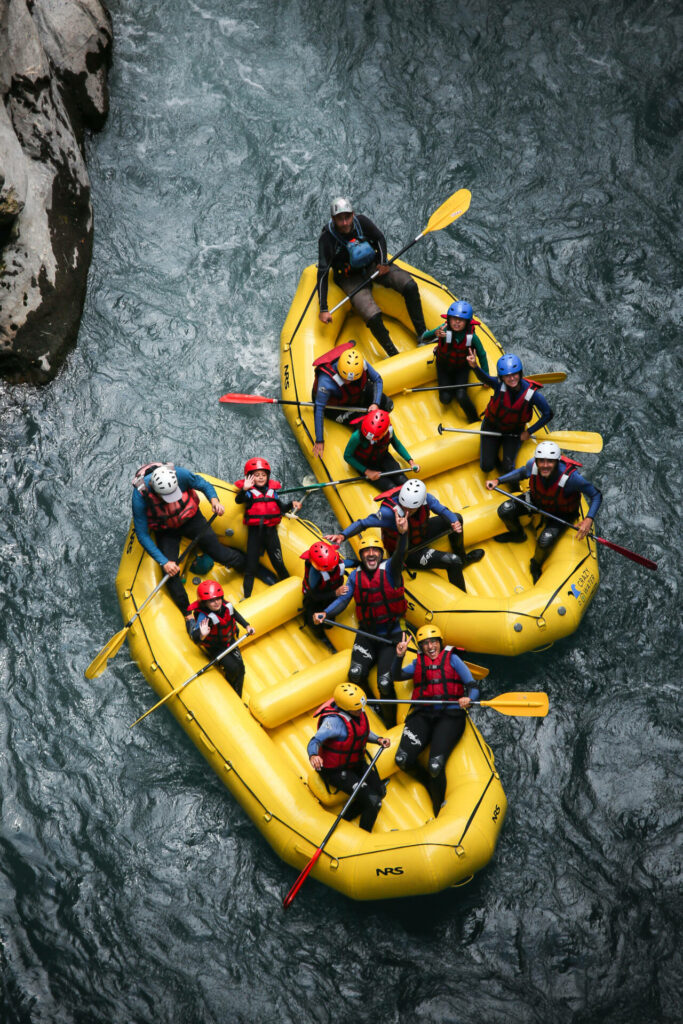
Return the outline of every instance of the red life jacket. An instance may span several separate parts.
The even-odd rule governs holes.
[[[344,575],[343,566],[341,562],[330,572],[316,569],[323,581],[313,588],[310,583],[310,573],[312,566],[310,560],[306,559],[302,584],[303,595],[313,592],[321,597],[327,594],[333,596],[337,588],[341,586],[344,580]]]
[[[408,518],[408,547],[414,547],[426,539],[426,525],[430,517],[429,508],[425,502],[417,511],[412,511]],[[395,550],[398,543],[398,531],[394,529],[387,529],[382,527],[381,535],[385,550],[390,556]],[[381,502],[380,508],[387,507],[393,512],[400,504],[392,498],[402,490],[400,486],[377,496],[373,499]]]
[[[319,375],[323,374],[332,380],[342,393],[334,397],[333,404],[338,405],[353,405],[361,398],[367,383],[368,375],[365,366],[359,379],[355,381],[347,381],[338,373],[337,366],[338,359],[332,359],[327,363],[317,363],[312,395],[314,402],[318,389]]]
[[[577,491],[568,495],[565,489],[567,482],[578,466],[583,464],[564,457],[559,462],[558,469],[546,480],[540,475],[535,461],[529,478],[530,484],[529,489],[533,504],[542,510],[572,521],[578,516],[581,494]]]
[[[367,468],[371,469],[380,467],[383,460],[387,452],[393,436],[393,427],[389,427],[386,433],[378,441],[371,443],[361,434],[361,440],[353,454],[358,461]]]
[[[347,730],[347,734],[345,740],[325,740],[320,749],[320,755],[323,760],[323,769],[342,769],[350,766],[365,765],[365,749],[370,729],[367,715],[362,710],[358,717],[352,716],[338,708],[332,699],[315,712],[320,721],[333,714],[343,720]]]
[[[203,602],[197,600],[188,605],[188,612],[192,613],[196,622],[198,618],[198,614],[201,610],[209,618],[210,626],[210,632],[198,641],[200,646],[210,649],[225,649],[236,641],[238,637],[238,625],[234,617],[234,609],[231,603],[223,601],[220,610],[216,612],[211,612],[203,606]]]
[[[371,577],[362,565],[356,571],[354,593],[358,621],[361,628],[370,629],[393,622],[403,616],[407,609],[404,588],[402,584],[397,587],[392,587],[383,562]]]
[[[269,479],[266,489],[262,490],[254,486],[246,494],[245,512],[243,520],[244,525],[262,525],[268,527],[275,527],[281,522],[282,512],[279,503],[275,499],[276,491],[280,489],[282,485],[278,480]],[[244,480],[235,481],[235,487],[243,489]]]
[[[522,378],[518,392],[513,396],[505,384],[491,397],[484,413],[488,426],[503,433],[514,433],[521,432],[532,417],[532,404],[534,395],[540,386]]]
[[[412,699],[431,700],[454,700],[465,695],[465,688],[458,673],[449,660],[453,650],[452,646],[445,646],[434,661],[430,660],[424,652],[419,654],[416,661],[413,679],[414,683]]]
[[[472,319],[470,323],[470,330],[460,338],[453,332],[447,328],[444,339],[438,339],[436,350],[437,361],[442,365],[452,369],[457,369],[467,365],[467,354],[473,346],[474,328],[479,325],[479,321]]]
[[[145,496],[147,521],[150,530],[178,529],[182,526],[183,522],[193,518],[199,510],[199,496],[195,490],[182,492],[180,500],[173,502],[166,502],[149,487]]]

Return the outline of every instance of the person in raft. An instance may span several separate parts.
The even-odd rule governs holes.
[[[197,588],[197,599],[187,607],[192,616],[186,624],[191,639],[205,650],[210,661],[237,641],[239,633],[238,626],[246,630],[247,635],[253,635],[255,630],[231,604],[225,601],[223,588],[217,581],[209,579],[201,582]],[[241,698],[245,672],[245,667],[239,648],[222,658],[218,665],[237,694]]]
[[[452,303],[442,318],[447,322],[444,326],[425,332],[420,343],[423,344],[436,339],[437,343],[434,349],[438,384],[440,388],[438,394],[442,404],[449,405],[453,399],[459,404],[468,423],[478,422],[478,415],[474,404],[465,385],[469,379],[470,367],[467,357],[470,351],[474,352],[483,371],[488,374],[489,370],[486,352],[474,329],[480,324],[473,316],[472,305],[464,300]]]
[[[448,758],[463,734],[466,719],[465,710],[480,695],[468,668],[451,646],[444,646],[442,634],[438,627],[428,624],[418,629],[416,636],[419,652],[415,661],[402,668],[401,663],[408,645],[408,638],[404,635],[396,647],[396,658],[393,665],[393,678],[397,680],[413,679],[414,688],[410,699],[430,701],[430,705],[416,704],[410,708],[395,757],[396,765],[407,771],[414,767],[421,752],[430,744],[428,759],[429,788],[435,818],[443,805],[446,788],[446,767]]]
[[[313,620],[315,613],[325,609],[335,597],[341,596],[345,591],[344,568],[358,565],[355,559],[342,560],[337,549],[321,540],[316,542],[299,556],[305,563],[302,583],[304,620],[318,638],[325,639],[325,630],[331,627],[318,626]]]
[[[393,657],[393,645],[400,639],[402,631],[401,619],[407,608],[402,576],[407,537],[408,521],[396,511],[396,528],[399,534],[399,542],[389,560],[385,561],[381,538],[377,532],[369,531],[361,535],[359,545],[360,567],[352,571],[342,593],[324,610],[314,614],[313,621],[320,626],[324,618],[333,618],[344,610],[353,595],[359,627],[366,635],[357,636],[352,649],[348,680],[361,687],[370,695],[368,678],[371,668],[376,665],[379,694],[382,698],[395,698],[391,672]],[[396,706],[383,705],[382,718],[388,727],[396,722]]]
[[[323,323],[330,323],[333,317],[328,311],[328,270],[332,267],[334,280],[347,295],[365,282],[364,286],[349,300],[388,356],[397,355],[397,350],[383,321],[381,311],[373,297],[370,276],[377,271],[379,283],[400,293],[404,298],[407,310],[418,338],[425,332],[425,324],[418,286],[410,274],[394,265],[387,265],[387,248],[385,236],[369,218],[361,214],[356,215],[348,198],[338,197],[331,202],[331,218],[320,234],[318,245],[318,268],[317,289],[320,309],[319,318]]]
[[[395,436],[389,414],[382,410],[375,410],[354,421],[357,426],[347,444],[344,454],[345,462],[381,490],[384,485],[380,479],[383,473],[402,469],[395,458],[389,454],[389,448],[393,447],[410,465],[414,472],[419,471],[419,467],[414,461],[401,441]],[[405,473],[394,472],[391,481],[399,485],[407,481]]]
[[[462,590],[466,590],[462,567],[477,562],[484,557],[484,550],[480,548],[465,553],[462,515],[451,511],[440,503],[436,497],[428,492],[424,483],[417,479],[411,479],[399,487],[395,487],[375,497],[375,501],[381,503],[378,511],[364,518],[356,520],[338,534],[329,535],[325,538],[332,543],[339,544],[362,531],[380,528],[384,550],[391,555],[397,544],[398,538],[395,515],[396,510],[408,519],[408,550],[405,560],[406,567],[413,569],[445,569],[450,583]],[[451,552],[445,552],[427,546],[428,541],[443,534],[447,530]]]
[[[332,698],[314,713],[319,721],[318,729],[308,744],[307,751],[311,766],[320,773],[328,789],[332,786],[350,795],[358,785],[367,768],[365,752],[367,743],[374,743],[388,749],[391,741],[372,732],[364,709],[365,699],[362,689],[356,685],[347,682],[337,685]],[[374,765],[343,818],[350,821],[360,813],[360,828],[371,832],[382,804],[385,788]]]
[[[313,451],[314,457],[321,457],[324,450],[324,416],[347,426],[356,415],[359,407],[374,411],[380,408],[390,413],[393,408],[393,401],[384,394],[382,377],[361,355],[354,347],[355,341],[349,341],[314,360],[315,376],[312,392],[314,407],[315,440]],[[346,411],[335,408],[328,409],[327,405],[355,407],[353,411]]]
[[[247,528],[246,566],[244,572],[244,598],[250,597],[253,589],[254,578],[258,573],[260,556],[266,551],[280,581],[289,577],[284,562],[277,529],[284,513],[294,510],[298,512],[302,505],[300,501],[287,502],[277,495],[282,483],[271,478],[271,466],[265,458],[255,457],[246,461],[244,468],[244,478],[236,481],[235,503],[246,505],[243,521]]]
[[[506,474],[514,470],[516,457],[522,444],[553,418],[553,412],[540,391],[541,386],[523,377],[523,367],[520,358],[513,354],[505,354],[497,360],[497,377],[492,377],[477,365],[475,352],[471,350],[467,356],[468,362],[478,379],[493,389],[494,393],[485,409],[481,430],[501,433],[502,437],[481,435],[480,465],[484,474],[491,471],[498,465]],[[535,408],[541,417],[531,427],[527,427]],[[502,461],[497,457],[502,446]]]
[[[222,517],[225,510],[218,498],[214,486],[202,477],[184,468],[162,463],[150,463],[139,468],[133,479],[132,509],[135,532],[143,549],[162,566],[163,572],[170,577],[168,587],[172,599],[187,619],[189,600],[179,574],[178,558],[181,537],[194,539],[201,534],[200,547],[214,561],[239,571],[244,571],[246,560],[244,554],[237,549],[221,544],[210,527],[205,529],[207,521],[199,510],[199,492],[203,493],[210,501],[213,512]],[[274,578],[268,573],[267,579],[274,583]]]
[[[491,489],[502,483],[512,483],[529,478],[528,501],[540,510],[567,521],[566,527],[552,519],[543,518],[530,565],[530,572],[534,584],[540,579],[543,564],[553,548],[568,526],[578,519],[581,495],[585,496],[589,504],[588,513],[578,526],[577,539],[584,539],[590,532],[602,500],[601,492],[576,470],[582,464],[562,455],[560,447],[554,442],[542,440],[536,448],[534,457],[523,466],[487,483],[487,488]],[[508,499],[498,507],[498,514],[508,531],[493,538],[500,543],[521,543],[527,538],[519,517],[535,514],[530,510],[526,510],[521,500]]]

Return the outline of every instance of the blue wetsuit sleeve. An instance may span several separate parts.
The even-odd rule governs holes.
[[[500,476],[499,479],[499,483],[508,482],[517,482],[530,476],[534,461],[533,457],[520,467]]]
[[[369,528],[380,528],[387,525],[383,520],[383,510],[379,513],[372,514],[362,519],[357,520],[340,532],[342,536],[347,539]],[[392,515],[392,524],[395,524],[394,518]]]
[[[212,484],[199,475],[193,473],[186,469],[180,467],[176,467],[176,471],[179,487],[184,491],[194,489],[201,492],[210,500],[217,497],[216,491]]]
[[[353,591],[355,586],[356,570],[353,570],[346,581],[346,586],[350,588],[348,594],[338,597],[324,610],[327,618],[333,618],[347,607],[353,595]]]
[[[386,569],[389,580],[392,586],[396,587],[400,585],[402,581],[402,575],[405,552],[407,547],[408,533],[403,534],[399,534],[399,540],[397,546],[388,563]]]
[[[394,680],[405,680],[413,678],[416,665],[416,660],[407,665],[401,665],[401,658],[396,656],[392,665],[392,676]]]
[[[428,493],[426,500],[427,505],[430,511],[444,519],[449,523],[453,523],[457,521],[457,518],[454,513],[440,503],[434,495]]]
[[[602,494],[595,486],[584,478],[578,472],[574,472],[570,477],[566,485],[566,490],[568,494],[576,493],[579,490],[591,504],[587,513],[587,517],[594,519],[601,505],[602,499]]]
[[[347,734],[347,730],[343,720],[336,714],[334,715],[326,715],[317,731],[307,745],[307,753],[309,758],[318,754],[323,743],[330,740],[344,740]]]
[[[383,388],[383,381],[381,376],[373,367],[366,363],[368,378],[373,386],[373,404],[379,405],[381,399]]]
[[[315,435],[316,443],[323,443],[324,437],[324,411],[327,404],[335,405],[335,398],[340,395],[340,390],[334,382],[328,377],[320,375],[318,381],[318,385],[315,399],[314,414]]]
[[[477,364],[475,364],[473,371],[476,377],[483,383],[484,383],[495,391],[500,389],[500,383],[499,379],[488,374]]]
[[[553,418],[554,414],[547,401],[540,391],[536,391],[533,398],[532,405],[536,407],[540,414],[539,420],[530,427],[527,428],[530,434],[533,434],[546,424]]]
[[[132,506],[133,518],[135,533],[143,549],[155,560],[162,566],[166,564],[167,558],[161,551],[154,542],[152,538],[149,530],[146,512],[146,502],[143,496],[135,489],[133,489]]]

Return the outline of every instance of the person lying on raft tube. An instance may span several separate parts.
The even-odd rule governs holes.
[[[342,560],[336,548],[322,541],[317,541],[299,556],[305,563],[302,585],[304,620],[318,638],[324,639],[326,629],[332,628],[317,625],[313,622],[315,613],[324,610],[334,598],[346,593],[344,569],[357,566],[355,558]]]
[[[369,721],[364,709],[365,697],[359,686],[347,682],[337,685],[332,698],[314,713],[320,722],[317,731],[308,744],[307,751],[311,766],[319,772],[329,790],[331,786],[350,795],[356,788],[367,768],[366,751],[367,743],[378,744],[385,748],[390,747],[390,739],[379,736],[370,730]],[[380,809],[386,786],[380,778],[374,765],[357,794],[354,802],[344,815],[345,820],[352,820],[360,813],[360,828],[371,832]]]
[[[205,528],[207,521],[199,510],[199,492],[203,493],[210,501],[213,512],[222,517],[225,510],[218,498],[213,485],[199,475],[181,467],[170,464],[152,463],[139,468],[133,479],[132,511],[136,536],[144,550],[162,566],[164,573],[169,576],[168,589],[173,600],[187,619],[189,599],[179,575],[178,557],[181,536],[193,540],[201,533],[200,548],[214,561],[241,572],[246,566],[245,555],[237,549],[221,544],[211,528]],[[152,540],[150,531],[154,531],[156,543]]]
[[[483,371],[488,374],[489,370],[487,357],[484,347],[475,330],[480,323],[473,318],[473,311],[470,302],[458,301],[451,304],[446,313],[441,316],[447,322],[444,326],[424,332],[420,345],[436,339],[438,344],[434,347],[438,385],[442,388],[438,393],[442,405],[449,405],[453,399],[459,404],[469,424],[478,421],[478,414],[467,389],[463,387],[468,381],[470,370],[468,359],[469,352],[473,351]]]
[[[271,466],[265,458],[257,457],[247,460],[244,467],[244,478],[234,482],[237,489],[234,502],[246,505],[243,522],[247,527],[247,541],[246,564],[244,572],[244,598],[250,597],[253,589],[254,578],[258,573],[260,556],[266,551],[280,581],[287,578],[289,574],[284,564],[277,528],[284,514],[292,510],[299,511],[302,503],[296,500],[290,502],[277,495],[277,491],[281,488],[281,483],[271,478]]]
[[[498,465],[506,473],[513,470],[521,444],[552,419],[553,412],[539,389],[541,386],[523,377],[523,367],[520,358],[513,354],[505,354],[497,360],[497,378],[490,376],[477,365],[475,351],[469,351],[467,359],[477,378],[495,391],[485,410],[481,430],[502,433],[503,437],[481,436],[480,467],[485,474],[491,471]],[[527,427],[535,409],[539,410],[540,418],[531,428]],[[502,446],[502,461],[497,457]]]
[[[484,550],[480,548],[465,554],[463,520],[461,514],[452,512],[440,503],[436,497],[428,492],[424,483],[417,479],[411,479],[399,487],[395,487],[377,496],[374,500],[381,503],[378,511],[349,525],[340,533],[326,536],[326,540],[337,545],[362,531],[370,529],[381,529],[383,546],[389,555],[394,552],[398,539],[396,524],[396,510],[408,520],[408,549],[405,560],[406,567],[413,569],[445,569],[450,583],[466,592],[462,567],[477,562],[484,557]],[[445,529],[449,530],[448,535],[451,552],[445,552],[426,546],[425,542],[443,534]]]
[[[560,447],[553,441],[541,441],[536,448],[534,457],[521,467],[486,483],[487,488],[492,489],[500,484],[516,483],[523,479],[529,479],[528,500],[537,508],[572,523],[578,519],[581,494],[585,496],[589,504],[589,512],[579,525],[577,539],[583,539],[589,534],[602,501],[602,493],[576,470],[582,464],[562,455]],[[534,586],[541,576],[543,564],[559,539],[568,527],[553,520],[543,518],[536,542],[536,547],[530,563],[530,571]],[[528,515],[533,517],[534,512],[526,509],[520,500],[508,499],[498,507],[498,514],[508,531],[493,538],[500,543],[521,543],[527,538],[520,521],[520,517]]]
[[[224,600],[224,590],[217,581],[208,579],[201,582],[197,588],[197,600],[187,607],[192,616],[186,623],[190,638],[207,652],[210,661],[237,641],[239,634],[238,625],[246,630],[247,635],[253,635],[255,630],[232,604]],[[219,667],[237,694],[241,698],[245,672],[245,668],[239,647],[217,662]]]
[[[389,447],[393,447],[410,465],[413,471],[419,471],[419,466],[415,463],[405,447],[395,435],[388,413],[382,410],[375,410],[354,421],[358,426],[351,436],[344,453],[345,462],[381,490],[383,484],[377,481],[382,473],[400,469],[399,463],[389,453]],[[408,479],[404,473],[396,473],[392,478],[393,483],[400,485]]]
[[[354,347],[355,341],[349,341],[314,360],[315,376],[312,392],[314,407],[315,440],[313,455],[320,458],[324,450],[324,416],[348,427],[357,413],[328,409],[328,405],[339,406],[366,407],[370,412],[380,408],[391,413],[394,402],[384,394],[382,377],[361,355]]]
[[[368,678],[371,668],[376,665],[379,697],[396,698],[390,671],[394,656],[392,645],[381,641],[388,639],[398,642],[402,634],[402,620],[407,608],[402,576],[403,564],[407,542],[408,521],[396,509],[395,516],[399,541],[390,559],[385,561],[381,538],[377,532],[369,531],[361,535],[359,549],[360,567],[352,571],[342,593],[325,610],[314,614],[313,621],[320,626],[325,618],[333,618],[344,610],[353,595],[359,628],[371,636],[356,636],[352,651],[348,677],[349,682],[360,685],[370,697]],[[388,728],[396,722],[396,706],[383,705],[381,716]],[[379,638],[375,643],[371,637]]]
[[[396,647],[396,658],[391,669],[394,680],[412,679],[414,684],[411,699],[434,701],[433,706],[417,705],[411,708],[405,720],[403,733],[395,756],[396,764],[403,770],[408,771],[415,767],[420,753],[430,744],[428,767],[429,780],[428,787],[436,818],[444,803],[446,788],[446,767],[448,758],[463,734],[466,719],[465,710],[471,702],[479,698],[479,691],[469,670],[451,646],[444,646],[441,629],[428,623],[417,630],[416,638],[420,652],[414,662],[402,667],[401,663],[408,645],[408,638],[405,634]]]
[[[372,294],[372,283],[369,279],[376,270],[381,285],[399,292],[404,298],[407,310],[418,338],[424,333],[426,328],[418,286],[409,273],[396,266],[387,264],[387,246],[385,236],[369,218],[361,214],[355,215],[352,204],[346,197],[338,197],[331,202],[331,218],[320,234],[318,245],[318,267],[317,290],[320,309],[319,321],[330,324],[332,316],[328,311],[328,272],[331,265],[335,282],[348,295],[363,282],[367,283],[349,301],[389,357],[398,352],[383,321],[381,311]]]

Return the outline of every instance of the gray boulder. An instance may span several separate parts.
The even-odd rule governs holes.
[[[0,375],[10,380],[43,383],[53,378],[68,349],[76,340],[84,299],[92,246],[93,223],[89,181],[83,154],[84,131],[101,129],[108,112],[107,72],[111,61],[112,30],[109,14],[99,0],[0,0]]]

